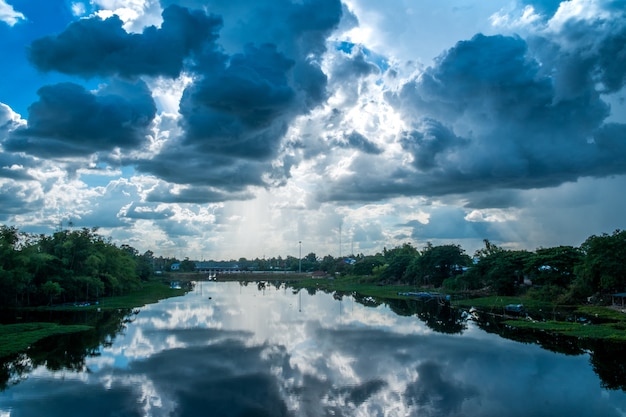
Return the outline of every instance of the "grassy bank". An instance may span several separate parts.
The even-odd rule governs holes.
[[[526,297],[491,296],[479,298],[455,300],[453,306],[460,308],[474,307],[484,312],[503,315],[505,306],[509,304],[523,304],[531,317],[535,318],[541,316],[550,318],[559,316],[564,317],[572,321],[550,319],[540,320],[528,320],[524,318],[506,320],[505,324],[515,328],[540,330],[545,332],[580,338],[593,339],[605,339],[626,341],[626,314],[605,306],[581,305],[560,305],[536,300]],[[579,317],[584,320],[578,321]]]
[[[90,326],[80,325],[64,325],[46,322],[32,322],[4,325],[0,325],[0,357],[17,354],[26,350],[30,345],[44,338],[56,335],[84,331],[90,329]],[[124,309],[131,309],[141,307],[147,304],[155,303],[160,300],[185,294],[186,290],[182,289],[173,289],[161,282],[149,282],[143,284],[142,288],[125,295],[104,298],[100,300],[99,304],[92,304],[88,306],[70,306],[38,307],[37,310],[51,310],[56,311]]]
[[[505,322],[509,326],[519,328],[530,328],[544,331],[550,333],[589,339],[605,339],[626,341],[626,314],[608,307],[587,305],[575,306],[565,306],[524,297],[493,296],[476,298],[464,298],[452,294],[452,306],[456,308],[468,309],[472,306],[485,312],[503,316],[505,306],[509,304],[523,304],[529,312],[549,318],[557,317],[590,318],[593,324],[588,321],[584,323],[559,320],[531,321],[523,318],[517,319],[510,319]],[[288,282],[291,287],[304,289],[311,288],[328,292],[358,293],[363,296],[369,296],[387,299],[403,299],[407,297],[397,294],[401,292],[421,291],[421,289],[410,286],[394,285],[380,285],[367,277],[338,277],[334,279],[304,279]]]
[[[47,337],[62,334],[84,331],[91,329],[91,326],[77,325],[61,325],[54,323],[44,323],[39,322],[35,323],[25,323],[4,325],[0,325],[0,357],[4,357],[25,351],[31,345],[37,341]]]
[[[509,320],[504,323],[516,328],[541,330],[549,333],[553,333],[580,338],[593,339],[604,339],[620,341],[626,341],[626,331],[623,322],[614,323],[592,324],[584,324],[572,322],[552,321],[536,321],[538,322],[519,320]]]
[[[125,295],[105,298],[101,300],[100,305],[91,307],[99,307],[102,309],[115,309],[136,308],[151,304],[167,298],[181,296],[185,294],[188,290],[177,288],[175,289],[166,284],[159,282],[148,282],[143,284],[142,288]]]
[[[90,310],[99,309],[103,310],[112,309],[129,309],[141,307],[148,304],[155,303],[163,299],[184,295],[186,291],[185,289],[174,289],[162,282],[146,282],[138,289],[127,294],[116,296],[101,298],[97,304],[93,303],[87,306],[62,305],[51,307],[40,307],[37,309],[52,309],[58,311],[84,309]]]

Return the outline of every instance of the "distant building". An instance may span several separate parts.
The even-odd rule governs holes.
[[[213,274],[228,273],[239,273],[243,271],[237,263],[231,262],[222,262],[224,261],[216,262],[211,261],[207,262],[195,262],[195,271],[200,272]]]
[[[170,268],[172,271],[176,271],[180,270],[180,263],[173,263]]]

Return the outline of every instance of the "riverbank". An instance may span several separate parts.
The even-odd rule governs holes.
[[[37,322],[35,323],[22,323],[16,324],[0,325],[0,358],[16,354],[27,350],[29,346],[38,341],[51,336],[70,333],[86,331],[91,329],[91,326],[77,325],[62,325],[54,323]]]
[[[461,299],[454,301],[453,305],[457,308],[469,309],[473,307],[482,313],[502,317],[505,325],[519,329],[530,329],[542,331],[548,333],[584,339],[626,341],[626,314],[609,306],[583,305],[562,305],[534,300],[527,297],[515,297],[492,296],[470,299]],[[525,314],[514,316],[506,314],[505,306],[511,304],[520,304],[524,306]]]
[[[61,305],[50,307],[39,307],[36,309],[45,310],[85,310],[83,309],[92,310],[131,309],[146,306],[144,305],[155,303],[162,299],[184,295],[188,290],[184,288],[174,288],[164,282],[151,281],[143,283],[142,287],[125,295],[107,297],[99,299],[97,303],[80,304],[76,305]]]
[[[524,297],[491,296],[470,298],[467,294],[451,294],[451,307],[464,311],[473,307],[485,314],[496,316],[507,326],[520,329],[533,329],[553,334],[593,340],[605,340],[626,341],[626,314],[606,306],[584,305],[560,305]],[[368,277],[344,277],[317,279],[308,277],[304,279],[290,280],[287,285],[295,289],[313,289],[328,292],[334,292],[386,299],[404,299],[411,298],[401,294],[433,290],[403,285],[381,285]],[[528,315],[513,316],[506,314],[505,307],[510,304],[523,304]],[[261,278],[270,281],[274,276]],[[240,280],[233,275],[232,280]]]
[[[26,323],[0,324],[0,358],[15,355],[26,350],[30,346],[38,341],[52,336],[90,330],[92,326],[82,325],[66,325],[50,322],[29,322]],[[68,305],[49,307],[37,307],[30,310],[45,311],[107,310],[130,309],[139,308],[148,304],[155,303],[162,299],[184,295],[187,290],[183,288],[175,289],[162,282],[147,282],[139,289],[125,295],[103,298],[99,300],[98,304],[92,303],[88,305]],[[16,310],[17,315],[21,310]]]

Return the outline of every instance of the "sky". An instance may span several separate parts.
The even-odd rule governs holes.
[[[470,255],[488,240],[507,249],[533,249],[563,245],[579,246],[587,237],[626,228],[626,0],[523,1],[407,0],[384,2],[369,0],[130,0],[50,1],[0,0],[0,53],[4,56],[0,84],[0,223],[31,233],[51,233],[60,227],[95,228],[114,242],[164,256],[208,260],[282,256],[371,254],[409,242],[420,250],[427,244],[458,244]]]

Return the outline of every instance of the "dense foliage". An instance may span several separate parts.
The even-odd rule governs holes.
[[[97,234],[95,229],[65,230],[56,231],[51,235],[30,235],[21,233],[14,227],[0,226],[0,305],[5,307],[91,301],[103,296],[124,294],[138,287],[143,279],[147,279],[152,273],[151,252],[140,256],[132,247],[125,245],[118,247]]]
[[[328,255],[321,257],[312,252],[299,259],[295,257],[248,260],[244,258],[231,262],[243,270],[316,272],[330,276],[349,275],[362,277],[365,281],[378,284],[403,284],[419,287],[443,288],[448,291],[480,291],[503,295],[515,295],[524,292],[539,300],[565,302],[579,302],[595,295],[603,295],[626,290],[626,231],[617,230],[611,235],[590,236],[580,247],[564,246],[538,249],[534,252],[522,250],[506,250],[485,240],[485,247],[479,250],[470,258],[459,245],[451,244],[435,246],[429,243],[420,251],[409,243],[368,256],[361,254],[338,258]],[[142,280],[146,280],[155,272],[169,271],[172,264],[177,263],[181,272],[195,271],[195,262],[187,258],[183,260],[155,258],[150,250],[142,255],[128,245],[117,246],[99,236],[95,229],[61,230],[49,235],[27,235],[12,227],[0,226],[0,306],[23,306],[95,300],[102,296],[123,294],[139,286]]]
[[[451,244],[435,246],[429,243],[421,251],[407,243],[371,256],[356,255],[336,259],[329,255],[319,258],[312,252],[300,261],[295,257],[248,261],[242,258],[239,264],[250,269],[268,270],[274,268],[296,271],[301,267],[303,272],[322,271],[329,275],[350,275],[363,277],[365,281],[381,284],[405,284],[423,288],[427,287],[442,288],[448,291],[479,291],[500,295],[517,295],[523,292],[538,300],[577,303],[595,295],[600,296],[626,290],[626,231],[617,230],[612,234],[589,237],[580,247],[564,246],[537,249],[533,252],[524,250],[507,250],[485,240],[485,246],[470,257],[459,245]]]

